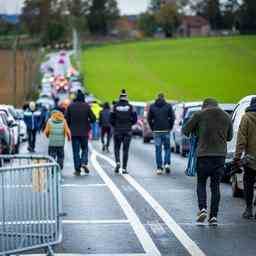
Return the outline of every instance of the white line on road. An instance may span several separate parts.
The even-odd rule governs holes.
[[[151,256],[160,256],[161,254],[143,225],[140,221],[138,217],[133,209],[130,205],[127,200],[114,183],[108,175],[107,175],[98,162],[97,159],[96,153],[92,152],[94,153],[91,156],[91,160],[94,167],[105,183],[106,183],[113,195],[116,199],[123,210],[131,225],[134,231],[142,245],[146,253]]]
[[[128,254],[130,253],[124,254],[67,254],[69,253],[65,254],[60,254],[56,253],[53,255],[58,256],[152,256],[151,254],[139,253],[132,253]],[[30,254],[20,255],[19,253],[19,256],[46,256],[46,254]],[[10,255],[13,256],[15,255]]]
[[[63,184],[62,187],[65,188],[79,188],[94,187],[105,187],[108,185],[104,184],[87,184],[83,185],[75,184]]]
[[[168,227],[171,231],[186,249],[192,256],[204,256],[206,255],[198,246],[185,232],[175,221],[161,205],[142,187],[134,178],[129,175],[124,175],[124,177],[130,185],[134,187],[141,195],[145,200],[156,212],[163,221]],[[93,150],[94,154],[104,159],[108,162],[113,166],[115,166],[115,162],[111,159],[99,153],[95,150]]]
[[[126,224],[131,222],[128,220],[65,220],[64,219],[63,224]]]

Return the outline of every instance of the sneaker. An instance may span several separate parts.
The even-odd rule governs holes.
[[[158,176],[159,175],[162,175],[163,173],[163,168],[158,168],[156,172]]]
[[[102,151],[105,152],[106,148],[104,144],[102,147]]]
[[[200,223],[204,223],[207,217],[207,210],[205,209],[203,209],[198,213],[197,218],[197,222]]]
[[[120,163],[117,163],[115,169],[115,173],[119,173],[120,167]]]
[[[167,165],[166,164],[165,169],[166,174],[170,174],[171,171],[170,166],[171,165]]]
[[[252,219],[253,217],[253,213],[252,208],[246,208],[246,209],[243,214],[242,217],[245,219]]]
[[[218,221],[216,217],[213,217],[209,219],[208,222],[210,226],[217,226],[218,225]]]
[[[108,147],[106,147],[106,153],[110,153],[110,151]]]
[[[80,176],[81,175],[80,171],[76,170],[74,173],[75,176]]]
[[[89,174],[90,171],[89,170],[87,165],[82,165],[80,169],[82,173],[83,170],[85,173],[85,174]]]
[[[125,167],[122,172],[124,174],[129,174],[129,173]]]

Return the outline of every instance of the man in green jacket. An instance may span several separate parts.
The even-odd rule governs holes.
[[[243,154],[248,155],[255,159],[256,159],[256,97],[252,98],[250,106],[247,108],[246,112],[242,118],[239,129],[238,133],[237,144],[236,148],[235,161],[239,161]],[[253,218],[253,207],[254,187],[256,179],[256,160],[253,160],[245,167],[244,180],[244,188],[246,203],[246,209],[243,214],[243,218],[248,219]],[[255,217],[256,219],[256,214]]]
[[[227,150],[227,141],[232,141],[233,133],[232,121],[228,114],[218,107],[218,102],[214,99],[209,98],[204,101],[201,111],[195,113],[191,119],[184,125],[183,132],[187,137],[195,133],[198,137],[197,160],[197,180],[198,178],[197,191],[199,208],[199,212],[197,218],[197,222],[202,223],[207,219],[207,196],[206,187],[208,178],[211,178],[211,207],[209,217],[209,225],[218,225],[217,218],[219,209],[220,197],[220,182],[224,171],[224,167]]]

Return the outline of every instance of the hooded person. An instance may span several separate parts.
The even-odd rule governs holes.
[[[85,102],[85,97],[82,91],[78,90],[76,98],[68,107],[66,113],[66,119],[69,127],[71,131],[72,141],[73,155],[74,161],[75,173],[74,174],[78,176],[82,173],[80,172],[83,171],[87,174],[89,173],[88,164],[88,139],[91,123],[93,123],[97,120],[91,109],[88,103]]]
[[[28,151],[33,153],[34,151],[35,153],[36,138],[36,134],[42,129],[43,121],[42,112],[36,109],[36,103],[32,101],[33,102],[30,102],[28,107],[24,113],[24,121],[26,125],[27,129],[28,141]]]
[[[132,126],[137,123],[137,114],[134,110],[132,106],[128,101],[128,96],[126,90],[122,90],[118,102],[114,105],[110,115],[110,122],[113,128],[114,132],[114,146],[116,165],[115,169],[115,173],[119,173],[121,167],[120,154],[120,149],[123,144],[123,156],[122,167],[123,175],[128,173],[127,167],[129,154],[129,149],[132,136]]]
[[[190,120],[187,121],[183,127],[182,131],[188,137],[193,134],[197,134],[198,141],[197,152],[197,191],[199,211],[197,217],[197,222],[202,223],[206,220],[207,216],[207,181],[209,177],[211,181],[211,204],[209,217],[208,221],[210,225],[218,226],[218,220],[217,220],[221,195],[220,194],[220,183],[224,170],[224,166],[227,153],[227,142],[232,140],[233,136],[233,127],[231,119],[229,115],[219,107],[218,102],[214,99],[208,98],[203,101],[202,110],[195,113]]]
[[[56,109],[51,112],[51,116],[46,125],[44,132],[47,138],[49,139],[48,154],[56,160],[59,165],[62,170],[64,166],[64,148],[66,137],[70,142],[71,138],[71,133],[68,126],[64,116],[62,112],[60,110]]]
[[[165,168],[166,173],[170,173],[171,156],[170,133],[173,128],[174,123],[175,119],[175,115],[171,104],[168,104],[165,99],[164,94],[160,93],[157,98],[154,104],[150,106],[148,115],[147,119],[151,129],[153,131],[154,137],[156,157],[157,174],[162,174]],[[164,162],[162,155],[162,150],[164,148],[165,153]]]
[[[255,134],[256,126],[256,97],[252,97],[250,105],[247,109],[241,121],[238,133],[236,149],[235,157],[235,161],[239,161],[243,155],[250,155],[251,159],[255,159],[248,163],[248,165],[243,169],[245,170],[244,175],[244,192],[246,204],[246,208],[243,214],[243,218],[248,219],[253,218],[253,208],[254,188],[256,179],[256,132]],[[256,213],[254,217],[256,220]]]

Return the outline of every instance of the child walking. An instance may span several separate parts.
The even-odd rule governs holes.
[[[44,131],[45,134],[49,140],[48,154],[56,160],[62,170],[64,166],[64,148],[66,136],[69,141],[71,140],[71,133],[68,126],[64,116],[62,112],[58,110],[53,110],[51,114],[51,116],[46,125],[46,127]]]

